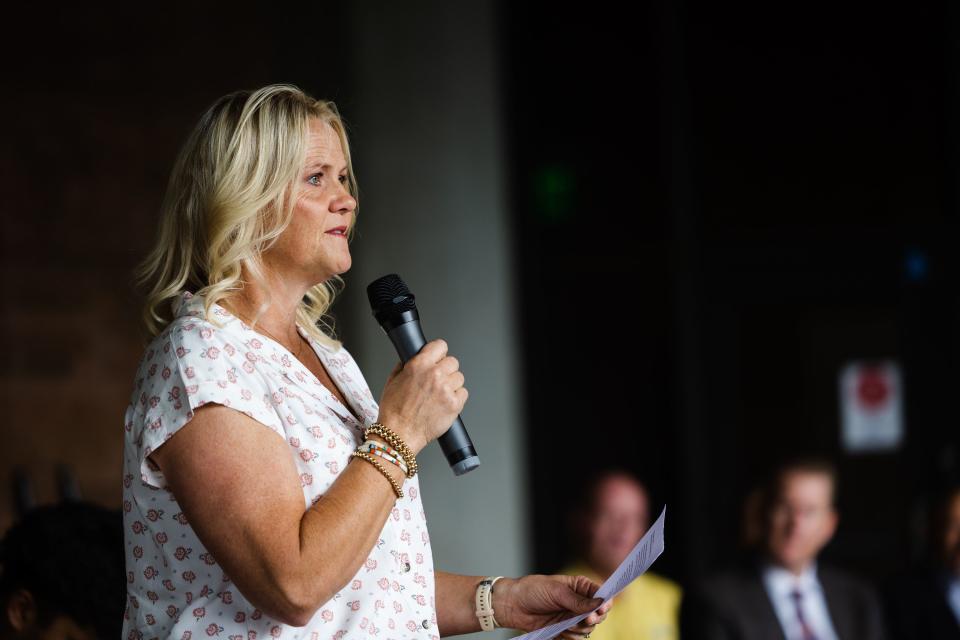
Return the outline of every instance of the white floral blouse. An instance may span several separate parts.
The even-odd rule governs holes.
[[[351,460],[350,454],[362,441],[362,428],[375,420],[379,409],[358,366],[345,347],[335,351],[313,339],[299,326],[334,381],[363,424],[300,362],[281,345],[255,331],[218,304],[210,308],[223,329],[204,319],[202,298],[185,291],[174,303],[174,320],[147,347],[138,369],[124,424],[123,502],[128,601],[124,613],[124,640],[220,638],[224,640],[337,640],[345,638],[438,639],[431,546],[417,477],[404,481],[404,497],[397,501],[364,565],[339,593],[321,607],[305,627],[295,627],[268,618],[239,592],[195,533],[161,474],[147,456],[194,416],[194,410],[210,401],[233,408],[259,421],[285,441],[300,473],[305,509],[317,501]]]

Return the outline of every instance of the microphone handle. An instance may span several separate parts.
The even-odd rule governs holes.
[[[459,414],[451,427],[438,438],[442,450],[455,475],[460,476],[480,466],[480,460]],[[405,363],[420,351],[426,343],[419,321],[415,319],[394,326],[386,332],[394,346],[402,362]]]

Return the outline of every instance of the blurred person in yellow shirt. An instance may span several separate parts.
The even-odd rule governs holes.
[[[598,473],[584,488],[583,497],[571,512],[570,526],[577,548],[578,558],[560,572],[569,575],[584,575],[599,583],[605,582],[649,528],[649,495],[643,484],[628,472],[620,469],[611,469]],[[591,633],[591,640],[676,640],[678,636],[678,613],[682,592],[677,583],[648,572],[633,582],[617,596],[606,620]]]

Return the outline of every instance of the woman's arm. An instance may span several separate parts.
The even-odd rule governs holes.
[[[562,634],[560,638],[581,638],[606,618],[612,602],[601,605],[601,601],[591,597],[599,586],[583,576],[541,575],[529,575],[518,579],[504,577],[497,581],[493,588],[492,606],[497,623],[503,627],[531,631],[596,608],[601,607]],[[476,588],[485,576],[471,576],[435,571],[435,586],[438,628],[442,637],[480,631],[481,627],[476,614],[475,598]]]
[[[320,606],[332,598],[360,568],[377,541],[396,499],[391,483],[368,461],[352,458],[327,491],[306,511],[300,477],[287,442],[267,426],[235,409],[211,402],[195,408],[192,418],[154,449],[149,458],[159,467],[194,531],[247,600],[279,621],[298,626],[306,624]],[[387,379],[379,405],[380,419],[400,436],[415,454],[441,434],[462,410],[468,395],[456,358],[447,355],[446,342],[436,338],[405,364],[398,363]],[[406,477],[398,466],[388,463],[382,465],[401,486]]]
[[[480,623],[475,613],[475,590],[485,576],[471,576],[454,574],[435,570],[435,594],[437,614],[437,623],[440,635],[445,636],[481,631]],[[507,578],[503,578],[495,583],[495,592]],[[495,615],[499,623],[500,618]]]
[[[243,595],[265,613],[284,623],[301,626],[358,571],[376,542],[396,499],[389,481],[369,462],[353,458],[322,498],[305,511],[300,478],[286,442],[270,429],[242,413],[221,405],[209,404],[197,409],[193,418],[150,455],[163,472],[171,489],[193,529]],[[402,486],[405,476],[395,464],[383,465]]]

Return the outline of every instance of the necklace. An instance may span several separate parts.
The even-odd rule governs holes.
[[[233,313],[234,316],[239,318],[249,327],[254,331],[261,332],[269,337],[277,343],[286,348],[283,342],[261,325],[255,328],[254,328],[252,324],[235,313]],[[295,355],[296,359],[302,362],[301,357],[303,350],[303,343],[304,341],[297,331],[299,346],[298,350]],[[292,353],[293,353],[290,349],[286,349]]]
[[[342,394],[333,383],[331,378],[331,387],[323,382],[320,383],[327,387],[331,395],[355,417],[363,425],[363,420],[347,402],[345,398],[341,399]],[[259,332],[261,331],[283,347],[285,345],[266,329],[262,327],[254,329],[252,325],[235,313],[231,312],[235,317],[239,318],[249,327],[253,330]],[[296,359],[306,366],[301,357],[304,341],[298,330],[298,335],[300,338],[300,347],[297,354],[295,354]],[[325,367],[321,367],[329,380],[330,377]]]
[[[297,352],[295,355],[296,359],[302,362],[301,357],[303,350],[303,340],[300,336],[298,331],[299,347]],[[276,342],[282,346],[284,346],[282,342],[271,333],[264,328],[260,326],[259,328]]]

